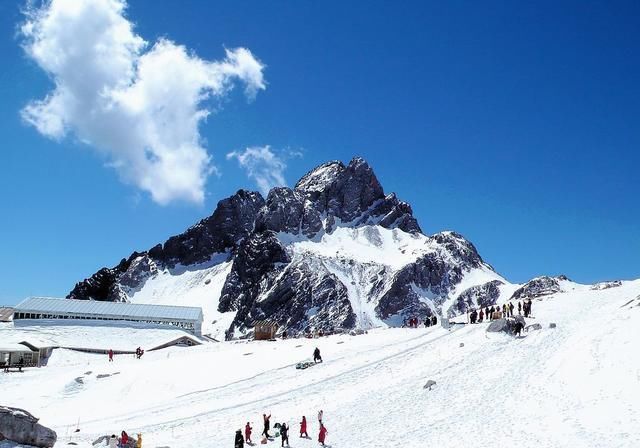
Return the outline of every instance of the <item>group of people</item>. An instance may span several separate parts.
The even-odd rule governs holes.
[[[433,326],[437,325],[437,317],[434,315],[430,316],[426,316],[424,320],[424,326],[427,327]],[[412,317],[408,319],[407,318],[405,325],[410,328],[418,328],[419,326],[419,318],[417,317]]]
[[[244,437],[241,429],[236,430],[235,443],[234,448],[244,448],[245,444],[254,445],[251,437],[253,429],[248,421],[244,429]],[[279,430],[281,441],[281,447],[289,446],[289,433],[290,427],[284,422],[282,423],[276,423],[273,427]],[[271,415],[263,414],[263,428],[261,444],[266,444],[269,440],[273,440],[272,436],[268,433],[271,429]],[[323,410],[319,410],[318,415],[319,428],[318,441],[321,446],[325,446],[325,440],[328,432],[323,422]],[[304,438],[309,439],[306,416],[302,416],[300,424],[300,438]]]
[[[484,320],[492,320],[507,317],[513,317],[515,308],[516,308],[512,302],[502,304],[502,308],[498,305],[482,308],[478,309],[480,310],[472,309],[468,314],[468,319],[471,324],[480,323]],[[531,314],[531,309],[532,305],[531,298],[522,302],[519,301],[517,305],[518,315],[522,315],[524,310],[524,317],[529,317]]]
[[[144,351],[141,347],[137,347],[135,351],[135,355],[136,359],[140,359],[143,355]],[[114,351],[110,348],[107,353],[109,362],[113,362],[114,358]]]
[[[142,435],[140,434],[137,435],[137,440],[130,438],[127,433],[123,430],[119,439],[116,435],[112,434],[108,441],[108,448],[142,448]]]

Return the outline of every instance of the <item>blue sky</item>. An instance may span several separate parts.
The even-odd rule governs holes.
[[[113,165],[113,153],[98,150],[72,131],[57,139],[43,134],[20,117],[24,107],[52,92],[54,84],[41,65],[20,46],[26,39],[18,33],[24,3],[0,2],[0,135],[0,193],[3,199],[0,220],[0,303],[15,303],[28,295],[64,296],[76,283],[102,266],[112,266],[135,250],[144,250],[181,231],[212,212],[218,200],[242,188],[259,189],[231,152],[266,146],[282,161],[280,172],[289,186],[313,166],[331,159],[349,160],[356,154],[368,159],[384,187],[410,203],[425,232],[457,230],[473,242],[485,259],[510,280],[521,282],[540,274],[565,274],[579,282],[640,277],[640,182],[638,178],[640,135],[640,4],[636,2],[386,2],[227,2],[137,1],[129,4],[124,16],[134,24],[133,32],[150,45],[163,38],[184,46],[188,57],[221,62],[227,49],[246,48],[264,67],[259,80],[255,71],[234,80],[235,90],[213,94],[203,105],[215,112],[199,124],[200,145],[211,157],[204,186],[166,192],[145,188],[137,170]],[[257,93],[252,101],[242,91],[251,85]],[[179,84],[181,76],[169,80]]]

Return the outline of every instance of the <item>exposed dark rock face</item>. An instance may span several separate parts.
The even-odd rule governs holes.
[[[53,447],[57,440],[57,436],[56,432],[38,423],[38,419],[28,412],[21,409],[3,406],[0,406],[0,440],[6,439],[19,444],[45,448]]]
[[[458,297],[455,303],[448,311],[450,317],[463,313],[465,313],[469,310],[476,307],[481,307],[483,308],[495,305],[500,295],[499,285],[500,286],[504,284],[501,280],[494,280],[484,284],[472,286],[461,293]]]
[[[151,251],[149,255],[170,265],[180,264],[187,265],[205,262],[214,254],[224,252],[235,247],[237,243],[251,232],[258,212],[265,202],[260,193],[240,190],[236,194],[219,202],[213,214],[189,229],[185,233],[169,238],[164,244],[161,251]]]
[[[517,300],[535,298],[542,296],[549,295],[562,291],[559,281],[569,280],[566,276],[562,275],[557,277],[553,277],[543,276],[532,279],[520,288],[515,291],[510,299],[511,300]]]
[[[409,204],[401,201],[392,193],[386,194],[369,164],[361,158],[354,158],[348,165],[338,162],[325,163],[303,176],[294,188],[280,187],[272,189],[265,200],[259,193],[242,190],[219,202],[213,214],[182,233],[144,252],[136,252],[113,268],[104,268],[75,286],[67,298],[103,300],[126,300],[143,287],[148,279],[165,270],[175,271],[180,266],[198,270],[220,253],[232,263],[219,296],[210,298],[221,313],[231,312],[235,315],[226,335],[235,337],[250,334],[255,320],[272,319],[292,334],[312,330],[350,329],[371,321],[362,309],[375,309],[376,318],[394,324],[406,317],[436,313],[471,269],[492,269],[482,260],[474,245],[455,232],[444,232],[428,237],[424,236]],[[391,268],[384,260],[364,261],[346,259],[335,250],[335,255],[298,253],[291,250],[291,241],[319,242],[339,227],[364,228],[357,236],[377,247],[384,244],[381,229],[396,229],[385,233],[386,238],[406,242],[416,256],[402,265]],[[495,302],[497,285],[491,282],[466,291],[461,298],[461,304]],[[395,256],[406,256],[404,247],[399,247]],[[415,240],[425,245],[417,248]]]

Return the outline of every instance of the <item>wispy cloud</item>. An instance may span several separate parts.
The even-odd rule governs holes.
[[[273,152],[269,145],[260,147],[249,147],[242,151],[234,151],[227,154],[227,160],[236,159],[241,167],[246,171],[248,177],[255,181],[262,194],[266,197],[270,189],[277,186],[282,186],[286,185],[284,174],[286,167],[285,157],[280,156]],[[302,156],[299,151],[295,156]]]
[[[179,199],[201,204],[207,177],[216,169],[200,138],[199,126],[211,113],[210,101],[222,99],[237,80],[243,83],[246,96],[250,99],[266,87],[263,75],[264,66],[245,48],[227,49],[225,58],[218,61],[205,61],[182,46],[164,38],[151,45],[134,32],[133,25],[125,16],[126,0],[51,0],[39,8],[27,7],[25,20],[20,29],[25,51],[53,80],[55,87],[44,99],[32,101],[21,112],[23,119],[47,137],[58,140],[70,135],[102,152],[124,181],[150,193],[154,201],[163,204]]]

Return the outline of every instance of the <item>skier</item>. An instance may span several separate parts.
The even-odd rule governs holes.
[[[316,347],[313,353],[313,358],[315,363],[320,362],[322,362],[322,358],[321,357],[319,348]]]
[[[111,362],[113,361],[113,357],[114,353],[112,349],[109,349],[108,354],[108,358],[110,363]]]
[[[321,446],[325,446],[324,442],[325,442],[326,435],[328,432],[325,426],[321,423],[320,426],[319,435],[318,440],[321,445]]]
[[[271,415],[270,413],[268,417],[266,414],[263,414],[264,425],[264,429],[262,435],[263,435],[268,438],[270,438],[271,437],[268,432],[270,428],[270,419]]]
[[[236,432],[235,437],[235,441],[234,448],[244,448],[244,438],[243,438],[241,429],[238,429]]]
[[[284,447],[284,444],[286,440],[287,446],[289,446],[288,431],[289,427],[285,424],[287,423],[282,423],[280,428],[281,442],[281,446]]]
[[[320,424],[321,426],[322,424],[323,414],[323,410],[320,410],[318,413],[318,420]]]
[[[118,440],[115,434],[112,434],[112,435],[109,440],[108,445],[109,448],[118,448]]]
[[[302,416],[302,420],[300,423],[300,435],[301,439],[304,435],[305,438],[309,438],[307,431],[307,426],[306,417],[304,416]]]
[[[252,429],[249,422],[247,422],[245,428],[245,439],[248,444],[251,443],[252,443],[251,437]]]

